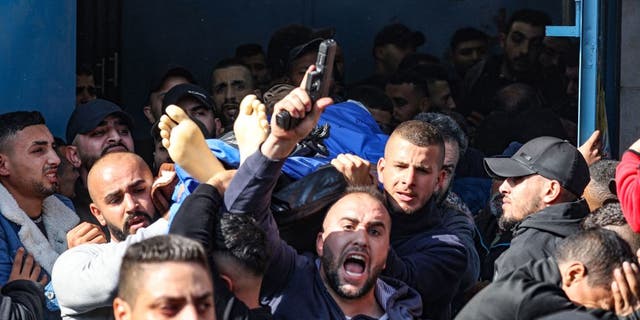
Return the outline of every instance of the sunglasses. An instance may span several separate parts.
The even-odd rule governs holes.
[[[86,89],[89,94],[90,95],[94,96],[97,92],[96,87],[92,86],[80,86],[76,87],[76,95],[83,93]]]

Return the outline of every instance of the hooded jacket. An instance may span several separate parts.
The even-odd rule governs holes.
[[[584,200],[562,203],[549,206],[540,211],[526,217],[519,225],[514,228],[512,241],[510,247],[496,260],[494,280],[509,273],[519,267],[529,262],[542,259],[553,256],[556,248],[559,242],[566,237],[580,230],[580,226],[581,220],[590,212]]]
[[[418,291],[422,297],[423,307],[423,317],[431,319],[450,319],[452,314],[451,303],[458,289],[467,268],[467,251],[459,238],[446,228],[442,218],[446,215],[440,213],[435,203],[434,197],[420,210],[410,215],[393,211],[392,206],[387,205],[392,219],[391,242],[392,247],[387,258],[387,266],[383,274],[403,281]]]

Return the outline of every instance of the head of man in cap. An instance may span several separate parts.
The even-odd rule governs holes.
[[[390,75],[397,71],[398,66],[404,57],[410,53],[416,52],[416,48],[425,43],[425,37],[423,33],[419,31],[413,31],[403,24],[395,23],[386,26],[377,33],[374,40],[373,53],[375,61],[376,74],[386,75]]]
[[[73,112],[66,127],[66,137],[67,141],[77,148],[77,152],[82,163],[80,169],[80,174],[82,181],[86,183],[86,178],[89,171],[95,162],[104,155],[111,152],[123,151],[128,152],[134,152],[134,144],[131,132],[133,124],[132,118],[117,105],[109,101],[101,99],[96,99],[79,106]]]
[[[502,230],[509,230],[529,216],[550,206],[562,203],[573,202],[579,199],[590,180],[588,165],[579,151],[572,145],[568,141],[552,137],[538,137],[527,142],[511,158],[485,158],[484,163],[485,168],[489,175],[496,179],[504,180],[498,189],[504,195],[502,208],[503,212],[499,222]]]
[[[221,116],[215,112],[214,103],[212,99],[209,95],[202,87],[192,84],[179,84],[168,91],[164,97],[162,104],[162,113],[170,105],[176,105],[184,110],[187,115],[205,130],[202,131],[206,138],[214,138],[221,134],[224,130],[221,121]]]

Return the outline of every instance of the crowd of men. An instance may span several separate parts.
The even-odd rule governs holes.
[[[182,66],[166,70],[150,87],[148,104],[142,110],[152,127],[148,137],[132,137],[133,118],[113,102],[98,98],[90,69],[77,69],[77,101],[63,137],[54,137],[38,111],[18,111],[0,115],[0,319],[540,319],[637,319],[640,315],[640,270],[638,266],[640,219],[640,139],[618,160],[604,159],[598,130],[584,145],[576,146],[577,93],[576,86],[577,44],[544,36],[544,27],[552,23],[546,13],[525,9],[514,12],[496,39],[474,28],[460,28],[452,37],[448,61],[416,51],[425,41],[424,35],[401,24],[386,25],[374,38],[375,73],[364,79],[345,84],[343,51],[337,50],[330,95],[314,100],[305,89],[305,79],[314,67],[320,42],[333,36],[333,30],[314,31],[298,24],[275,30],[265,53],[257,43],[238,46],[235,57],[218,62],[211,74],[211,86],[206,89]],[[287,111],[299,124],[283,129],[272,115]],[[140,141],[153,145],[148,155]]]

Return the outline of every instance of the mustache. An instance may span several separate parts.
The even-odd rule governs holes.
[[[148,213],[141,211],[136,211],[129,214],[125,217],[124,226],[123,230],[127,230],[130,228],[130,224],[131,220],[135,218],[142,217],[146,218],[149,222],[153,222],[154,220]]]
[[[121,147],[125,149],[125,150],[129,152],[132,150],[129,150],[127,146],[122,143],[119,142],[114,144],[109,145],[105,148],[103,150],[101,154],[101,156],[103,156],[108,153],[110,149],[117,147]]]
[[[56,171],[56,174],[59,167],[59,165],[45,165],[43,169],[43,173],[45,173],[45,174],[50,171]]]

